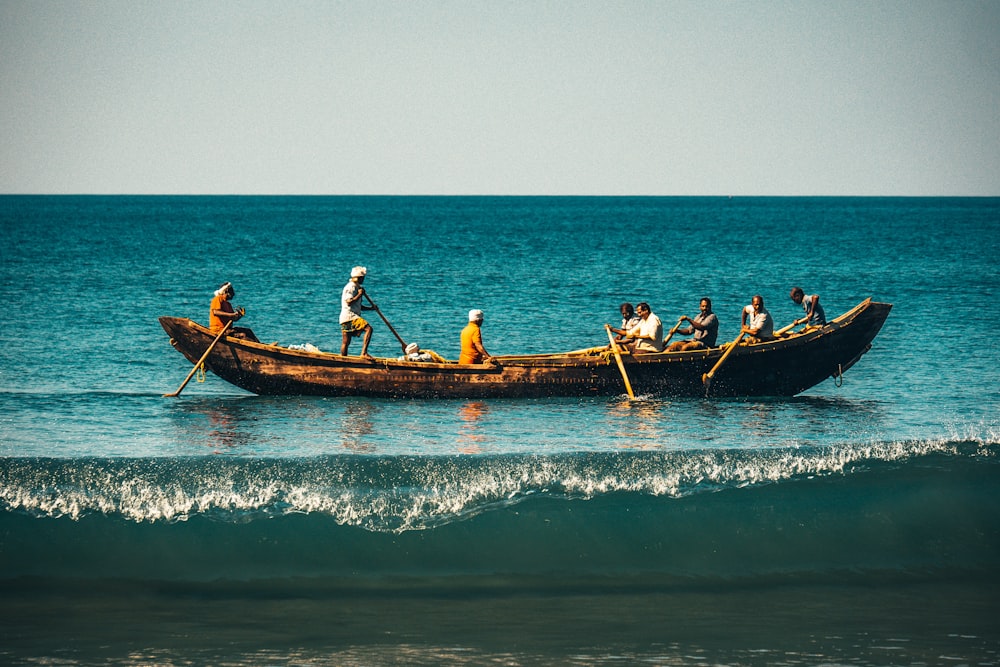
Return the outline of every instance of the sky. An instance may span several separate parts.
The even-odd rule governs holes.
[[[107,194],[775,195],[1000,196],[1000,2],[855,1],[491,1],[309,2],[106,0],[0,0],[0,193]]]

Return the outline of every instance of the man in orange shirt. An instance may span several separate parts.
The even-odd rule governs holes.
[[[467,364],[493,363],[493,357],[485,350],[482,340],[481,328],[484,317],[483,311],[477,309],[469,310],[469,324],[461,331],[461,351],[458,364]]]
[[[244,309],[235,310],[229,301],[235,294],[234,288],[230,282],[226,282],[215,292],[210,307],[209,328],[214,335],[221,332],[227,323],[236,321],[242,318],[245,313]],[[239,338],[243,338],[259,342],[250,329],[231,327],[228,335]]]

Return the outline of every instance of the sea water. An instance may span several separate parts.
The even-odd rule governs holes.
[[[789,664],[1000,664],[1000,390],[998,386],[1000,199],[888,198],[103,197],[4,196],[0,205],[0,661],[7,664],[612,665]],[[845,374],[793,398],[674,399],[661,396],[438,401],[253,396],[209,374],[169,400],[191,367],[157,324],[161,314],[206,321],[213,290],[231,280],[249,325],[262,341],[339,351],[339,294],[355,264],[369,267],[365,288],[401,337],[454,359],[469,308],[485,310],[484,343],[494,355],[563,351],[604,344],[621,302],[648,301],[667,329],[709,296],[721,321],[720,342],[736,337],[741,308],[759,293],[780,328],[802,314],[787,294],[795,284],[818,296],[831,319],[869,297],[894,305],[870,352]],[[371,311],[374,356],[399,356],[400,342]]]

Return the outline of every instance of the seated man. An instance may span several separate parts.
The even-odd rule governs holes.
[[[234,309],[230,301],[235,295],[235,290],[230,282],[225,282],[214,294],[210,307],[209,328],[213,334],[219,334],[228,323],[238,321],[244,316],[245,312],[244,308]],[[260,342],[249,328],[239,327],[230,327],[228,335],[237,338]]]
[[[496,364],[495,360],[486,350],[483,344],[481,329],[484,319],[484,312],[478,309],[469,310],[467,326],[462,330],[460,338],[461,343],[459,364],[479,364],[483,363]]]
[[[411,342],[406,347],[404,356],[399,357],[399,360],[422,362],[427,362],[448,363],[447,360],[431,350],[422,350],[417,343]]]
[[[631,303],[625,302],[620,305],[620,311],[622,318],[621,330],[627,331],[633,328],[639,324],[641,320],[636,315],[633,307]],[[622,335],[616,337],[615,342],[622,345],[632,342]]]
[[[639,324],[628,330],[611,328],[614,333],[625,336],[634,341],[626,346],[633,354],[648,353],[657,353],[663,351],[663,330],[661,320],[652,312],[648,303],[642,301],[635,307],[640,320]]]
[[[745,322],[741,328],[741,332],[748,336],[749,343],[757,343],[769,341],[774,339],[773,330],[773,319],[765,308],[762,296],[756,294],[752,299],[752,303],[744,309],[743,318]]]
[[[700,313],[693,319],[685,315],[680,320],[689,322],[691,326],[684,328],[678,328],[675,332],[685,335],[695,334],[690,341],[676,341],[668,346],[667,351],[688,351],[715,347],[717,339],[719,322],[717,317],[712,311],[712,306],[710,298],[703,298],[700,302]]]
[[[795,321],[795,324],[799,324],[806,323],[810,326],[822,326],[826,324],[825,312],[820,304],[818,295],[805,295],[804,290],[800,287],[793,287],[791,291],[790,296],[794,303],[801,305],[806,315],[801,319]]]

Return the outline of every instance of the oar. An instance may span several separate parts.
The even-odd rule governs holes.
[[[613,350],[616,361],[624,382],[629,398],[634,399],[635,397],[618,347],[613,337],[610,325],[606,324],[605,327],[608,335],[611,348]]]
[[[742,331],[739,336],[732,342],[719,360],[710,371],[702,376],[703,383],[707,392],[715,375],[718,370],[726,360],[730,354],[736,347],[745,334]]]
[[[801,323],[799,320],[795,320],[789,325],[773,333],[775,337],[782,335]]]
[[[218,342],[226,333],[232,325],[235,320],[230,320],[223,328],[208,347],[202,356],[192,369],[178,389],[172,393],[164,394],[163,397],[177,397],[181,393],[195,373],[208,356]]]
[[[668,336],[664,339],[663,344],[664,349],[665,349],[670,340],[675,333],[679,329],[680,325],[684,318],[682,316],[678,321],[676,325],[670,330]]]
[[[407,344],[400,336],[370,297],[365,291],[364,295],[367,300],[391,331],[400,343],[404,353]]]

